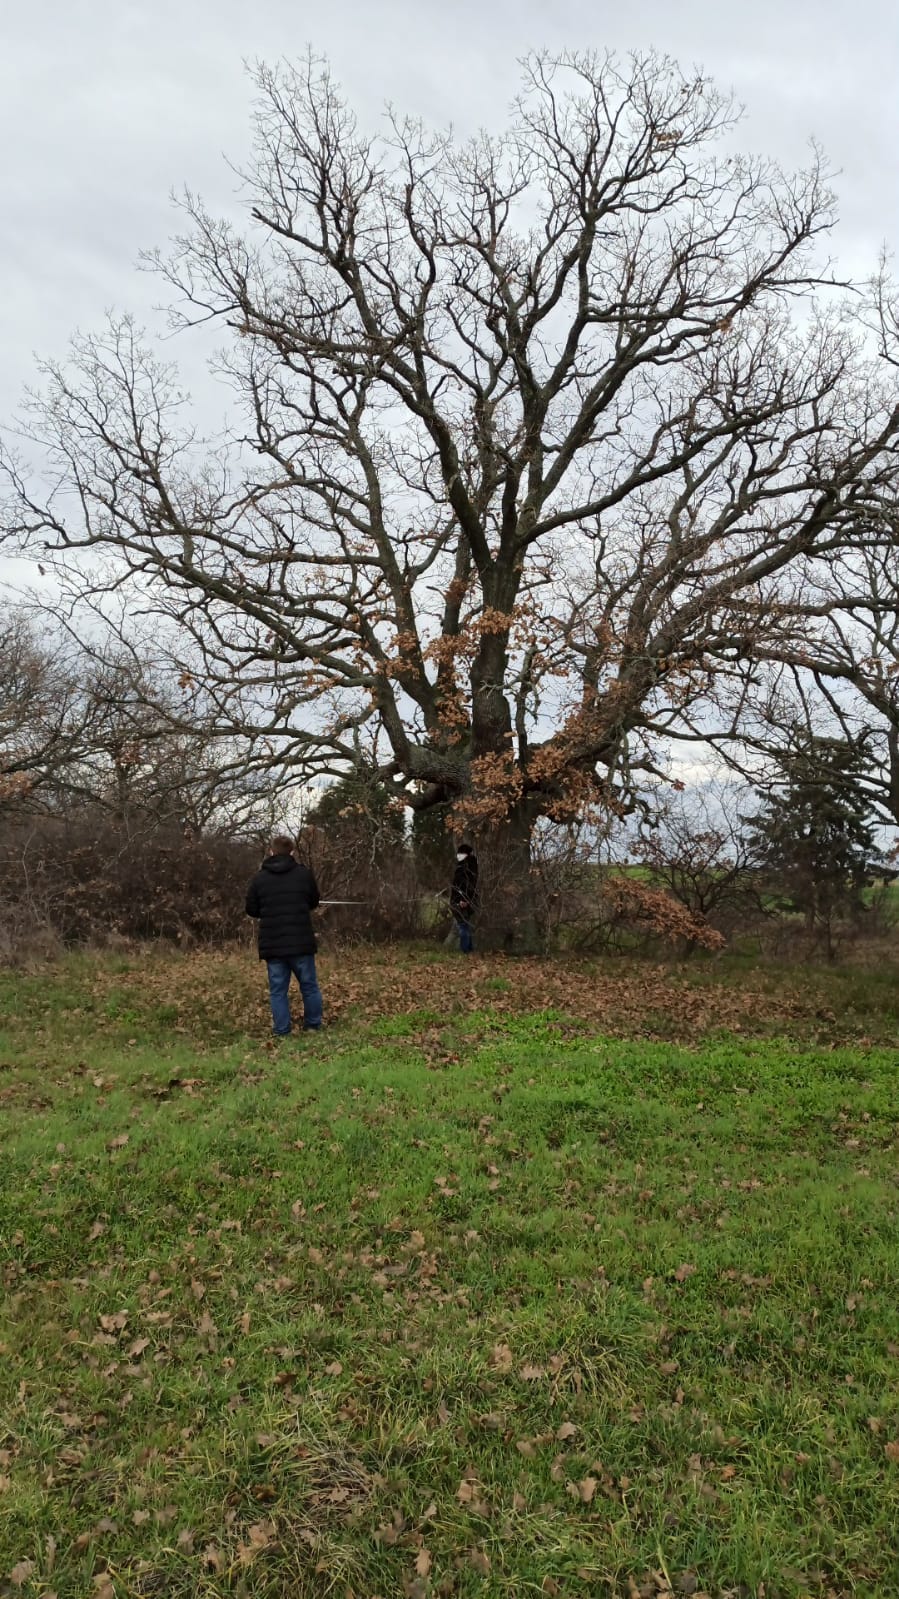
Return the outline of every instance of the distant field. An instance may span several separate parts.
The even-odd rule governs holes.
[[[680,969],[359,952],[322,962],[331,1026],[323,1035],[271,1046],[259,969],[246,957],[73,960],[51,971],[0,980],[0,1594],[78,1599],[130,1596],[394,1596],[709,1595],[716,1599],[894,1599],[899,1591],[899,1094],[899,988],[892,973],[766,973],[708,961]]]

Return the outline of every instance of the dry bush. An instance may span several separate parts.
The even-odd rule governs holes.
[[[765,916],[757,873],[753,868],[750,844],[739,816],[747,795],[732,788],[713,787],[673,796],[655,812],[651,828],[637,840],[632,853],[649,873],[650,881],[678,901],[703,926],[709,924],[728,938],[741,931],[757,931]],[[701,946],[701,939],[688,942],[688,950]]]
[[[388,940],[416,938],[423,932],[422,897],[412,852],[395,839],[375,849],[365,827],[321,827],[311,823],[300,832],[297,854],[314,871],[323,899],[344,900],[352,903],[327,907],[322,913],[321,930],[332,938]]]
[[[643,934],[650,940],[673,945],[680,943],[713,951],[721,949],[725,941],[723,935],[709,924],[703,915],[692,912],[666,890],[624,875],[609,875],[604,879],[601,896],[603,919],[611,934],[621,930]]]
[[[53,961],[62,954],[64,946],[59,934],[44,918],[38,908],[25,903],[11,903],[6,899],[0,907],[0,966],[20,966]]]
[[[183,945],[227,942],[246,931],[243,903],[247,881],[258,865],[258,850],[217,836],[190,841],[175,829],[118,824],[91,809],[73,817],[6,818],[0,834],[0,960],[19,961],[40,946],[52,953],[61,946],[109,943],[118,939],[168,939]]]

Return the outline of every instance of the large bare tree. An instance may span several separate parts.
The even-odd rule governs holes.
[[[378,138],[365,137],[319,64],[259,70],[254,156],[245,178],[251,216],[247,232],[214,217],[188,194],[186,235],[155,266],[178,292],[178,323],[219,322],[229,335],[218,365],[235,388],[243,425],[210,444],[189,430],[175,376],[145,351],[127,320],[77,345],[68,364],[53,367],[22,428],[53,475],[53,493],[36,488],[27,450],[6,462],[13,490],[6,525],[56,551],[83,584],[87,550],[113,559],[97,585],[133,574],[143,600],[180,628],[182,682],[202,684],[220,728],[309,770],[339,770],[363,755],[402,801],[419,808],[448,801],[459,826],[505,825],[524,856],[536,816],[567,817],[588,802],[615,803],[659,757],[659,740],[713,694],[717,671],[793,643],[814,559],[834,555],[895,485],[899,409],[893,369],[866,348],[820,257],[833,205],[818,158],[799,176],[732,153],[733,107],[705,80],[686,77],[668,60],[531,57],[506,133],[462,142],[392,114]]]

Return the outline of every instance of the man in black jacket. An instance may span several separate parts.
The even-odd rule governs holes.
[[[465,954],[473,953],[473,921],[478,904],[478,880],[479,872],[477,858],[471,845],[463,842],[457,850],[456,865],[450,892],[450,906],[458,933],[460,950]]]
[[[297,976],[303,998],[305,1030],[318,1030],[322,1023],[323,1004],[315,967],[316,940],[310,914],[320,904],[320,895],[313,873],[293,858],[293,844],[288,837],[276,837],[271,842],[269,854],[250,884],[246,899],[246,913],[259,921],[258,943],[259,957],[267,962],[273,1029],[276,1036],[287,1036],[292,1029],[288,993],[291,975]]]

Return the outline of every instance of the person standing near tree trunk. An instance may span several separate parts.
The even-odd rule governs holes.
[[[464,954],[473,953],[473,920],[478,907],[478,881],[479,871],[477,858],[471,845],[463,842],[457,850],[456,865],[450,891],[450,906],[458,933],[460,950]]]
[[[259,921],[258,943],[259,959],[266,960],[274,1034],[283,1038],[291,1033],[291,1014],[288,994],[291,976],[296,976],[301,990],[304,1009],[303,1030],[317,1030],[322,1026],[323,1003],[315,966],[317,944],[310,915],[320,903],[320,895],[312,870],[294,860],[292,840],[281,835],[271,841],[268,855],[249,885],[246,900],[246,913]]]

